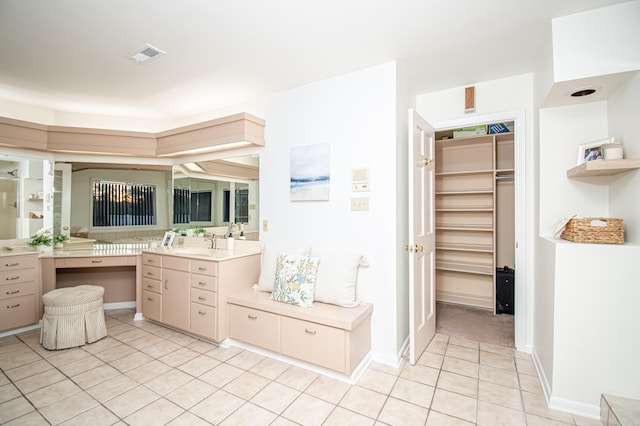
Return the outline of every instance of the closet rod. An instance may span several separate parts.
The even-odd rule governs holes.
[[[504,176],[496,176],[495,179],[497,180],[501,180],[514,179],[514,176],[512,175],[508,175]]]

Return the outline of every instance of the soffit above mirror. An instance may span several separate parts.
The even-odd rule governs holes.
[[[114,155],[177,158],[190,155],[223,151],[252,146],[264,146],[264,120],[246,112],[157,133],[152,133],[54,126],[45,126],[40,124],[0,117],[0,145],[12,148],[23,148],[52,152],[99,155]]]

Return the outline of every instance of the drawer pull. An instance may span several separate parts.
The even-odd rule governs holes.
[[[208,269],[205,267],[200,266],[199,268],[198,266],[198,270],[201,271],[205,271]]]
[[[6,294],[8,295],[20,293],[20,290],[16,290],[12,291],[7,291]]]
[[[16,280],[20,278],[20,276],[15,276],[13,277],[7,277],[6,280],[9,281]]]
[[[165,280],[165,286],[164,284],[165,290],[168,290],[168,280]]]
[[[306,334],[315,335],[316,333],[316,331],[314,330],[312,330],[305,328],[305,332]]]
[[[149,272],[148,270],[147,275],[152,276],[155,274],[153,272]]]
[[[5,267],[12,267],[19,266],[19,262],[15,262],[17,263],[7,263],[6,262]]]
[[[198,296],[198,300],[206,301],[207,299],[207,298],[202,296]]]
[[[153,288],[154,286],[150,284],[148,284],[147,287],[149,288]]]
[[[98,264],[102,263],[102,260],[92,260],[91,263],[94,264]]]
[[[199,310],[198,309],[198,314],[203,316],[206,315],[206,312]]]
[[[148,302],[149,301],[153,301],[154,299],[151,297],[147,297]]]
[[[20,304],[17,304],[13,305],[7,305],[6,308],[9,309],[20,307]]]
[[[252,320],[256,320],[257,319],[257,315],[253,315],[249,314],[248,317],[248,319]]]
[[[147,262],[149,263],[153,263],[156,262],[152,259],[147,259]]]
[[[206,286],[208,284],[205,282],[198,282],[198,284],[202,286]]]

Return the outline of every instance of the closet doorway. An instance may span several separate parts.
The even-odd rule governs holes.
[[[516,199],[515,120],[502,121],[490,121],[463,128],[442,128],[436,132],[435,173],[436,273],[437,333],[515,348],[515,291],[514,272],[516,268]]]

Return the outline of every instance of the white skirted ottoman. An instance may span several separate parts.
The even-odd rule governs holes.
[[[40,341],[44,348],[51,350],[69,348],[83,345],[97,341],[107,335],[104,313],[103,302],[104,288],[100,286],[88,285],[78,285],[80,286],[61,288],[50,291],[43,295],[44,313]]]

